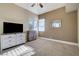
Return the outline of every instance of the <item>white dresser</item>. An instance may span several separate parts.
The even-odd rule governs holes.
[[[5,34],[0,36],[0,47],[1,51],[4,49],[14,46],[21,44],[26,42],[26,33],[16,33],[12,34]]]

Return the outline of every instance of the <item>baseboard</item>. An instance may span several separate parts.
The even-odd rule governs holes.
[[[48,40],[57,42],[67,44],[77,46],[79,45],[76,43],[65,41],[53,39],[51,39],[43,37],[39,37],[39,38]]]

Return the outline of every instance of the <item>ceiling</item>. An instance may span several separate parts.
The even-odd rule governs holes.
[[[43,7],[42,9],[40,6],[36,5],[33,7],[30,6],[34,3],[16,3],[16,5],[21,7],[27,10],[29,10],[29,11],[38,15],[51,11],[65,6],[65,11],[68,12],[74,11],[78,9],[79,7],[79,3],[42,3]]]
[[[58,8],[66,6],[65,5],[65,3],[42,3],[43,7],[43,8],[40,7],[36,5],[37,6],[32,7],[30,6],[34,3],[16,3],[16,5],[17,5],[30,11],[33,13],[37,14],[38,15],[45,13],[49,11],[54,10]]]

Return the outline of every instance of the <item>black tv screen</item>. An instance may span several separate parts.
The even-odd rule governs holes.
[[[23,24],[19,24],[15,23],[4,22],[3,25],[3,33],[12,33],[23,32]]]

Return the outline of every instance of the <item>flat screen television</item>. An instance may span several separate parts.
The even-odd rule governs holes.
[[[3,33],[12,33],[23,32],[23,24],[13,23],[7,22],[3,22]]]

